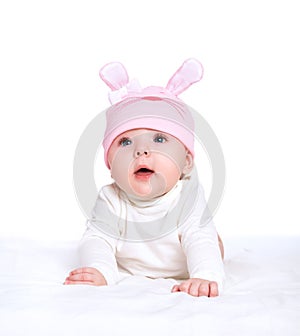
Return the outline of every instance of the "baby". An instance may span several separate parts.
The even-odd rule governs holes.
[[[129,82],[126,70],[120,63],[111,63],[100,69],[100,76],[112,90],[109,97],[112,105],[106,112],[106,129],[103,142],[105,163],[110,170],[114,183],[103,187],[100,191],[94,207],[91,219],[87,221],[87,229],[80,244],[79,250],[82,267],[71,271],[64,284],[110,285],[116,283],[125,276],[138,275],[153,278],[170,278],[179,280],[170,290],[174,292],[185,292],[191,295],[214,297],[219,295],[224,278],[223,261],[223,246],[210,216],[207,216],[207,209],[203,190],[198,180],[197,170],[194,166],[194,121],[190,110],[177,96],[192,84],[202,79],[202,66],[197,60],[189,59],[183,63],[164,88],[154,86],[142,89],[136,81]]]

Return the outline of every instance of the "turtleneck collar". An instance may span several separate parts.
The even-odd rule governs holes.
[[[148,199],[144,199],[134,195],[130,195],[126,193],[117,186],[119,190],[119,195],[122,200],[132,206],[139,208],[145,208],[152,207],[156,205],[161,205],[172,202],[173,200],[177,198],[181,191],[183,186],[183,181],[179,180],[173,188],[168,192],[162,195],[156,197],[149,200]]]

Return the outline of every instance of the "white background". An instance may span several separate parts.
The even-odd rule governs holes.
[[[108,105],[107,96],[108,89],[98,76],[99,69],[107,62],[120,61],[125,64],[131,77],[137,77],[143,85],[165,85],[170,77],[186,58],[196,57],[204,64],[205,74],[203,80],[181,95],[185,102],[199,111],[215,131],[223,148],[227,169],[226,188],[222,203],[214,220],[222,236],[239,235],[300,235],[299,210],[299,127],[300,99],[299,95],[300,59],[299,37],[300,25],[297,1],[266,1],[262,0],[242,1],[157,1],[87,1],[11,1],[1,2],[0,9],[1,58],[0,67],[0,134],[1,156],[0,195],[1,216],[0,221],[0,236],[38,239],[79,239],[85,227],[85,218],[77,203],[72,180],[73,157],[79,137],[89,122]],[[96,164],[99,175],[107,174],[103,166]]]

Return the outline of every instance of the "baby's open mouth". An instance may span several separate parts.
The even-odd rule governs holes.
[[[154,171],[150,169],[146,168],[139,168],[136,172],[135,170],[135,174],[140,175],[150,174],[154,173]]]
[[[142,167],[138,169],[133,173],[138,177],[144,177],[151,176],[154,172],[154,171],[146,167]]]

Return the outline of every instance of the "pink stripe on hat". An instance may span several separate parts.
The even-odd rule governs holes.
[[[105,163],[109,167],[107,159],[108,151],[114,139],[121,134],[131,129],[144,128],[153,129],[170,134],[180,140],[190,152],[194,156],[194,121],[188,106],[181,100],[177,96],[192,84],[201,80],[203,73],[203,69],[201,63],[194,59],[188,59],[183,64],[175,73],[171,78],[165,88],[154,86],[142,88],[136,80],[129,82],[127,73],[124,67],[121,63],[109,63],[100,70],[100,76],[103,80],[113,91],[109,93],[109,100],[113,104],[106,112],[106,129],[103,141]]]

